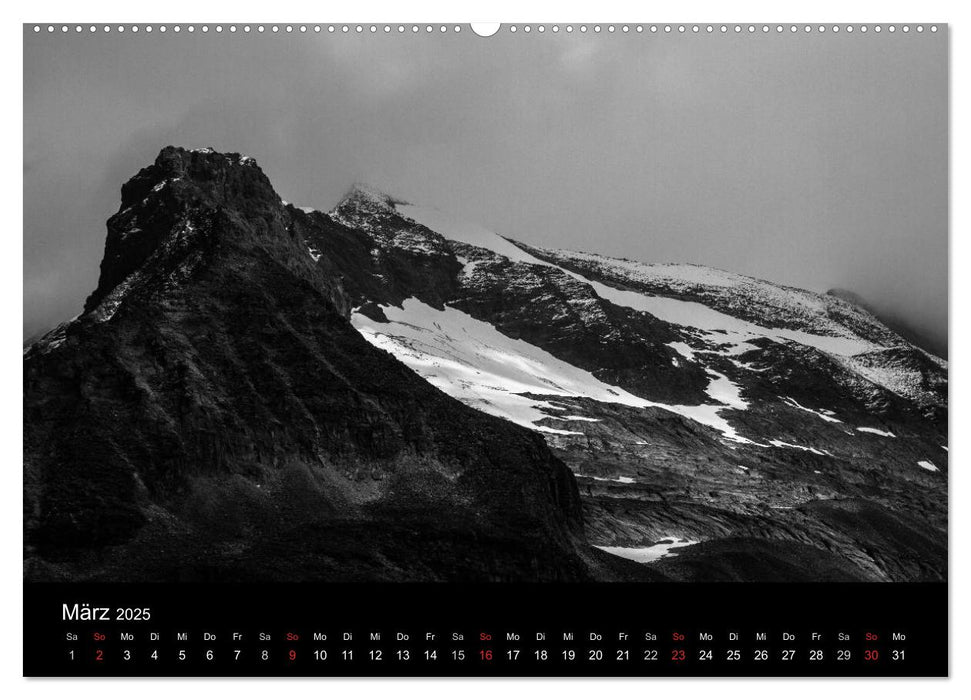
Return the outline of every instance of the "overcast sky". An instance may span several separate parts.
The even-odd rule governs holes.
[[[328,210],[355,180],[367,182],[402,198],[444,209],[531,244],[599,252],[646,261],[683,261],[706,264],[815,290],[843,286],[943,343],[947,333],[947,47],[945,32],[916,34],[662,34],[521,33],[478,38],[466,29],[460,34],[210,34],[25,33],[24,336],[29,336],[77,314],[96,283],[108,217],[118,209],[120,186],[169,144],[242,152],[255,157],[284,200]]]

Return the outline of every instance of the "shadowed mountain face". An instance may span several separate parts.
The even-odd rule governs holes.
[[[169,148],[123,187],[121,210],[110,219],[100,282],[79,318],[55,330],[25,353],[25,495],[27,574],[31,578],[160,579],[331,579],[426,580],[583,579],[592,577],[602,556],[584,545],[576,480],[536,433],[467,407],[437,390],[388,354],[368,343],[348,322],[350,300],[334,267],[312,259],[288,212],[256,164],[237,155]]]
[[[110,219],[101,277],[79,318],[56,329],[25,351],[25,498],[27,577],[42,579],[584,580],[938,580],[946,578],[947,446],[947,363],[913,346],[866,311],[843,300],[697,266],[655,265],[531,247],[359,186],[329,214],[284,204],[253,160],[233,154],[169,148],[123,187],[121,210]]]

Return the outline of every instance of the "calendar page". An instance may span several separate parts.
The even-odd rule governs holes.
[[[327,24],[24,24],[23,432],[25,676],[631,676],[948,676],[948,27],[944,24]]]

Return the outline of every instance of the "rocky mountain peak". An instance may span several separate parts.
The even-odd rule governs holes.
[[[371,248],[362,237],[326,215],[285,206],[256,163],[242,155],[169,147],[124,186],[121,210],[110,218],[100,281],[81,316],[48,336],[24,354],[26,552],[28,576],[133,579],[483,580],[590,579],[602,557],[584,545],[575,478],[536,433],[474,410],[433,387],[385,351],[374,347],[350,324],[345,279],[371,277]],[[359,191],[361,204],[377,200]]]
[[[260,200],[268,198],[278,200],[268,179],[253,158],[237,153],[220,153],[210,148],[189,149],[175,146],[167,146],[161,150],[153,164],[142,169],[122,187],[122,210],[144,204],[149,195],[167,185],[181,183],[192,187],[195,196],[217,202],[256,197]]]
[[[405,201],[388,194],[373,186],[365,183],[356,182],[342,198],[338,205],[330,212],[330,216],[339,222],[351,226],[358,226],[366,223],[371,219],[385,220],[397,216],[396,205],[405,205]]]
[[[257,232],[281,228],[281,200],[254,159],[237,153],[219,153],[210,148],[192,149],[169,146],[162,149],[153,164],[142,169],[122,186],[120,210],[106,222],[108,230],[98,286],[85,302],[85,314],[93,311],[133,274],[151,261],[158,267],[168,267],[170,272],[183,261],[190,250],[197,251],[200,235],[204,236],[214,218],[229,216],[247,223],[243,228]]]

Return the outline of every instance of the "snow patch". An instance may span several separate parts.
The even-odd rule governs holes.
[[[917,462],[918,466],[926,470],[936,472],[940,470],[930,461],[923,460]]]
[[[880,429],[869,427],[858,427],[857,430],[861,432],[870,433],[886,437],[893,438],[897,437],[892,432],[880,430]]]
[[[697,541],[685,539],[665,538],[651,546],[642,548],[597,546],[600,550],[640,563],[649,563],[679,554],[675,550],[699,543]]]
[[[678,341],[667,343],[667,346],[671,348],[684,357],[688,359],[693,359],[695,355],[692,348],[684,342]]]
[[[714,375],[714,379],[712,379],[706,389],[706,393],[714,400],[725,404],[731,408],[738,410],[742,410],[748,408],[748,403],[741,396],[741,388],[735,384],[725,375],[713,370],[708,370],[709,375]]]
[[[797,450],[807,451],[817,455],[823,456],[823,455],[832,457],[833,456],[829,451],[785,442],[780,440],[770,440],[769,444],[775,447],[782,448],[799,449]]]
[[[556,420],[561,420],[568,421],[566,420],[589,422],[601,422],[601,419],[583,416],[575,415],[569,415],[565,416],[548,416],[548,418]]]
[[[784,397],[781,397],[784,403],[790,406],[815,415],[827,422],[842,423],[842,421],[834,417],[835,414],[831,411],[823,409],[817,410],[806,407],[800,404],[794,399],[788,396]]]
[[[599,481],[614,482],[625,484],[631,484],[636,483],[635,480],[629,477],[622,476],[615,478],[602,477],[577,473],[575,473],[575,477],[588,478]]]

